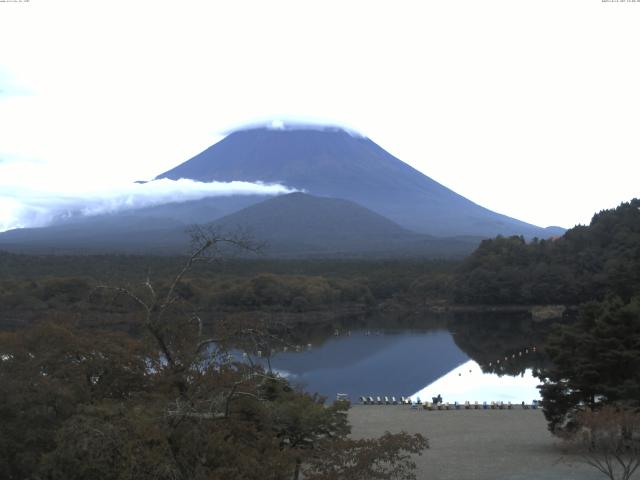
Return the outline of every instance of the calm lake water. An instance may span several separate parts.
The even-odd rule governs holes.
[[[451,333],[446,330],[382,330],[372,331],[360,330],[333,336],[318,346],[304,346],[300,352],[282,352],[274,354],[271,359],[271,367],[294,384],[301,385],[307,392],[317,392],[330,400],[335,398],[337,393],[346,393],[355,401],[362,395],[414,396],[421,395],[423,400],[430,400],[431,396],[442,395],[444,401],[510,401],[518,403],[540,397],[535,387],[539,382],[529,371],[514,377],[483,373],[480,367],[457,346]]]

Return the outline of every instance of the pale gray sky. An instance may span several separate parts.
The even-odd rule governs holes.
[[[268,118],[314,119],[353,127],[422,172],[483,206],[541,226],[556,224],[566,226],[588,222],[593,213],[640,195],[640,2],[614,3],[590,0],[334,1],[98,1],[32,0],[25,3],[0,2],[0,223],[14,213],[22,191],[53,191],[71,194],[93,188],[104,191],[141,179],[147,179],[178,164],[212,144],[230,127]]]

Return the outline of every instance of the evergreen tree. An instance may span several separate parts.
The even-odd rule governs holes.
[[[640,407],[640,295],[627,303],[617,297],[611,297],[602,302],[592,302],[584,305],[580,310],[579,319],[575,324],[558,326],[548,339],[546,349],[553,365],[539,374],[544,382],[541,391],[545,415],[553,432],[573,429],[577,426],[576,414],[586,408],[596,409],[603,405],[610,404],[632,407]]]

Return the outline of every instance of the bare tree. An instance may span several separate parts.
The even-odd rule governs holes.
[[[168,283],[162,286],[153,281],[149,271],[143,284],[131,287],[100,285],[96,288],[114,292],[116,296],[124,296],[132,300],[141,308],[143,313],[142,326],[152,339],[161,356],[162,364],[158,367],[172,372],[173,381],[179,392],[175,411],[183,411],[190,402],[186,399],[187,395],[189,371],[200,368],[206,369],[214,363],[220,361],[220,356],[226,356],[223,345],[231,341],[230,337],[245,335],[237,329],[229,329],[225,334],[209,336],[205,334],[202,320],[197,312],[189,306],[180,293],[180,287],[189,271],[198,263],[216,263],[229,258],[238,253],[258,253],[263,247],[242,232],[228,235],[220,232],[212,227],[194,226],[189,231],[191,238],[191,246],[190,251],[181,267]],[[237,385],[230,386],[231,396],[242,394]],[[217,333],[226,332],[223,323]],[[250,334],[255,337],[258,332],[251,330]]]
[[[569,440],[580,449],[585,462],[599,471],[611,480],[630,480],[640,466],[640,412],[622,407],[610,405],[596,410],[588,409],[578,414],[577,419],[581,428],[571,435]]]

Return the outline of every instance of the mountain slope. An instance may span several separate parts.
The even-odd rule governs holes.
[[[0,233],[0,249],[20,253],[54,253],[59,254],[124,252],[131,253],[151,253],[156,254],[175,253],[179,247],[183,252],[186,245],[186,236],[183,231],[188,227],[180,221],[163,218],[117,215],[99,215],[101,216],[80,218],[73,222],[46,227],[17,229]]]
[[[314,197],[300,192],[274,198],[246,208],[214,222],[215,225],[227,231],[246,228],[257,238],[267,242],[278,251],[294,250],[325,251],[348,251],[377,249],[382,250],[392,249],[394,245],[416,239],[418,235],[403,228],[386,218],[352,202],[339,199]]]
[[[265,128],[254,128],[231,133],[221,141],[189,160],[157,177],[174,179],[187,178],[206,182],[239,180],[278,183],[304,190],[311,194],[352,200],[414,231],[442,236],[469,235],[489,236],[517,234],[545,237],[550,235],[544,229],[488,210],[470,201],[426,176],[393,156],[367,138],[356,136],[337,128],[308,128],[277,130]]]
[[[352,202],[340,199],[316,197],[301,193],[294,193],[265,200],[214,221],[212,225],[223,233],[233,234],[239,231],[250,234],[257,241],[266,243],[264,254],[268,256],[287,257],[345,257],[378,256],[459,257],[469,254],[480,243],[480,238],[437,238],[411,232],[380,215]],[[153,216],[159,213],[153,209],[128,214],[106,215],[82,219],[75,222],[43,228],[14,230],[0,234],[0,249],[28,253],[81,253],[114,252],[169,254],[185,253],[189,246],[188,222],[177,219]],[[173,213],[182,214],[184,206],[173,206]],[[160,213],[166,215],[167,209]],[[246,201],[257,201],[253,198]]]
[[[247,208],[218,220],[213,224],[224,231],[247,230],[254,237],[267,242],[266,254],[290,256],[336,254],[352,256],[378,254],[385,255],[458,256],[470,253],[479,242],[479,238],[467,239],[442,239],[414,233],[378,214],[350,201],[339,199],[313,196],[301,193],[294,193],[273,198]]]
[[[94,216],[74,216],[47,227],[17,229],[0,233],[0,249],[29,253],[30,252],[109,252],[113,251],[143,253],[183,253],[186,249],[188,236],[184,233],[191,225],[209,223],[226,215],[270,197],[262,195],[236,195],[206,198],[182,202],[175,202],[149,207],[134,209]]]

